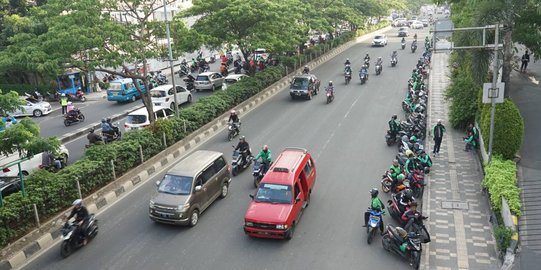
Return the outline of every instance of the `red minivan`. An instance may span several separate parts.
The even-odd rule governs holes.
[[[276,159],[262,180],[255,195],[249,195],[252,199],[245,215],[244,232],[250,236],[266,238],[291,239],[297,224],[303,211],[308,205],[310,201],[310,197],[316,178],[316,170],[314,161],[306,149],[298,148],[286,148]]]

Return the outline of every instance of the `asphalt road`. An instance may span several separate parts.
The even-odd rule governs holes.
[[[384,141],[388,118],[395,113],[402,115],[400,105],[405,93],[406,82],[416,61],[423,54],[420,49],[414,55],[408,50],[400,50],[395,28],[389,32],[389,45],[384,48],[370,48],[367,42],[357,45],[313,71],[325,85],[330,79],[336,84],[336,98],[331,104],[325,105],[324,95],[317,96],[311,101],[291,101],[288,92],[282,92],[247,115],[241,115],[243,131],[254,152],[267,143],[275,156],[286,146],[306,147],[315,158],[318,175],[310,206],[305,212],[291,241],[280,241],[248,238],[242,230],[244,214],[250,199],[248,195],[254,192],[250,169],[234,177],[228,197],[217,201],[204,213],[196,227],[188,228],[157,224],[148,219],[148,201],[155,187],[154,183],[163,173],[147,182],[99,215],[100,233],[95,240],[65,260],[60,257],[59,244],[46,251],[27,265],[24,269],[236,269],[402,269],[409,267],[406,262],[382,249],[379,235],[371,246],[366,245],[366,234],[362,226],[364,212],[369,203],[369,188],[379,187],[382,172],[387,169],[396,153],[396,147],[387,147]],[[368,83],[361,86],[357,75],[349,86],[345,86],[342,72],[345,59],[351,58],[356,76],[365,53],[369,53],[374,61],[378,55],[384,57],[383,75],[376,76],[372,62]],[[230,159],[232,143],[227,141],[225,130],[197,148],[222,151]],[[391,69],[389,57],[393,49],[399,52],[399,64]],[[428,31],[420,31],[422,40]],[[385,201],[390,197],[382,194],[381,199]],[[386,215],[386,223],[392,220]]]

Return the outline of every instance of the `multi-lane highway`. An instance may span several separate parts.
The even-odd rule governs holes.
[[[366,245],[366,234],[363,225],[363,213],[369,204],[369,188],[379,187],[382,173],[390,164],[396,153],[396,147],[386,147],[384,137],[390,115],[396,113],[402,116],[400,104],[405,94],[406,83],[417,60],[422,55],[422,49],[413,54],[408,50],[401,50],[395,28],[388,32],[389,45],[382,48],[371,48],[368,42],[356,45],[312,71],[321,79],[323,87],[331,80],[336,84],[336,99],[326,106],[323,94],[310,101],[292,100],[285,90],[248,114],[240,116],[243,123],[243,132],[255,153],[264,144],[268,144],[275,157],[286,146],[304,147],[314,155],[318,175],[310,206],[304,213],[291,241],[253,239],[244,235],[242,228],[244,214],[250,199],[248,195],[254,192],[250,169],[234,177],[228,197],[217,201],[202,215],[196,228],[188,228],[157,224],[148,219],[148,202],[157,181],[165,172],[147,182],[118,202],[99,214],[100,232],[96,239],[66,259],[60,257],[59,244],[35,257],[24,269],[93,269],[306,269],[402,269],[408,267],[406,262],[383,250],[379,235],[371,246]],[[222,151],[228,159],[231,154],[231,142],[227,142],[225,131],[196,148]],[[369,81],[361,86],[357,74],[365,53],[370,53],[372,60]],[[351,85],[344,85],[343,64],[346,58],[350,59],[355,72]],[[380,77],[374,74],[374,61],[379,56],[384,57],[384,68]],[[394,49],[400,54],[398,66],[391,69],[389,57]],[[427,31],[418,31],[421,46]],[[386,215],[385,223],[394,222]],[[383,202],[388,199],[388,195],[381,195]]]

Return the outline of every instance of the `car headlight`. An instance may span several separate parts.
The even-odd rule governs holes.
[[[277,224],[276,227],[276,229],[279,229],[284,230],[288,228],[288,225],[286,224]]]
[[[190,207],[190,205],[191,204],[187,203],[186,204],[178,206],[176,209],[176,212],[183,212],[187,211]]]
[[[245,222],[245,226],[249,226],[249,227],[253,226],[253,222]]]
[[[154,201],[150,200],[149,203],[149,208],[154,208],[154,205],[155,207]]]

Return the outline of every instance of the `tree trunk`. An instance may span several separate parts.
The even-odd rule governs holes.
[[[512,71],[513,65],[512,67],[513,50],[512,31],[511,29],[504,34],[503,60],[502,75],[502,80],[505,84],[504,95],[505,99],[510,97],[510,75]]]
[[[149,116],[149,122],[152,123],[156,121],[155,116],[153,110],[153,105],[151,99],[149,85],[149,81],[147,77],[148,72],[147,69],[147,61],[145,58],[143,61],[143,74],[144,78],[145,92],[143,92],[138,88],[136,89],[140,92],[143,103],[146,108],[147,111]],[[138,87],[138,85],[136,82],[136,87]]]

